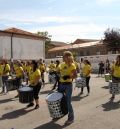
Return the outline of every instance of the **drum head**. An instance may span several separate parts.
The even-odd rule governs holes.
[[[63,94],[58,92],[53,92],[55,93],[52,93],[46,97],[46,100],[49,102],[53,102],[59,100],[63,97]]]
[[[32,91],[33,89],[27,86],[19,88],[19,91]]]

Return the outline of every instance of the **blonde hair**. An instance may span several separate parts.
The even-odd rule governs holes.
[[[73,56],[73,55],[70,51],[66,51],[63,53],[63,57],[68,56],[74,57]]]

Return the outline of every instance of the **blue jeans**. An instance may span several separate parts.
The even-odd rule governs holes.
[[[74,115],[73,108],[71,103],[72,91],[72,83],[70,84],[64,84],[60,83],[58,87],[58,91],[64,93],[66,97],[67,101],[68,111],[68,119],[74,119]]]

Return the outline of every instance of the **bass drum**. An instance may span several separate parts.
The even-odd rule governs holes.
[[[29,103],[33,101],[34,99],[33,92],[33,88],[27,86],[19,88],[18,92],[19,90],[19,102],[24,103]]]

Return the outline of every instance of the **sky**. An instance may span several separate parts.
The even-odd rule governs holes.
[[[120,0],[0,0],[0,30],[2,30],[13,27],[32,32],[37,33],[38,31],[42,32],[47,30],[48,34],[52,36],[51,39],[54,41],[70,42],[74,42],[77,39],[99,39],[104,38],[104,31],[108,28],[118,28],[119,30],[120,24]]]

